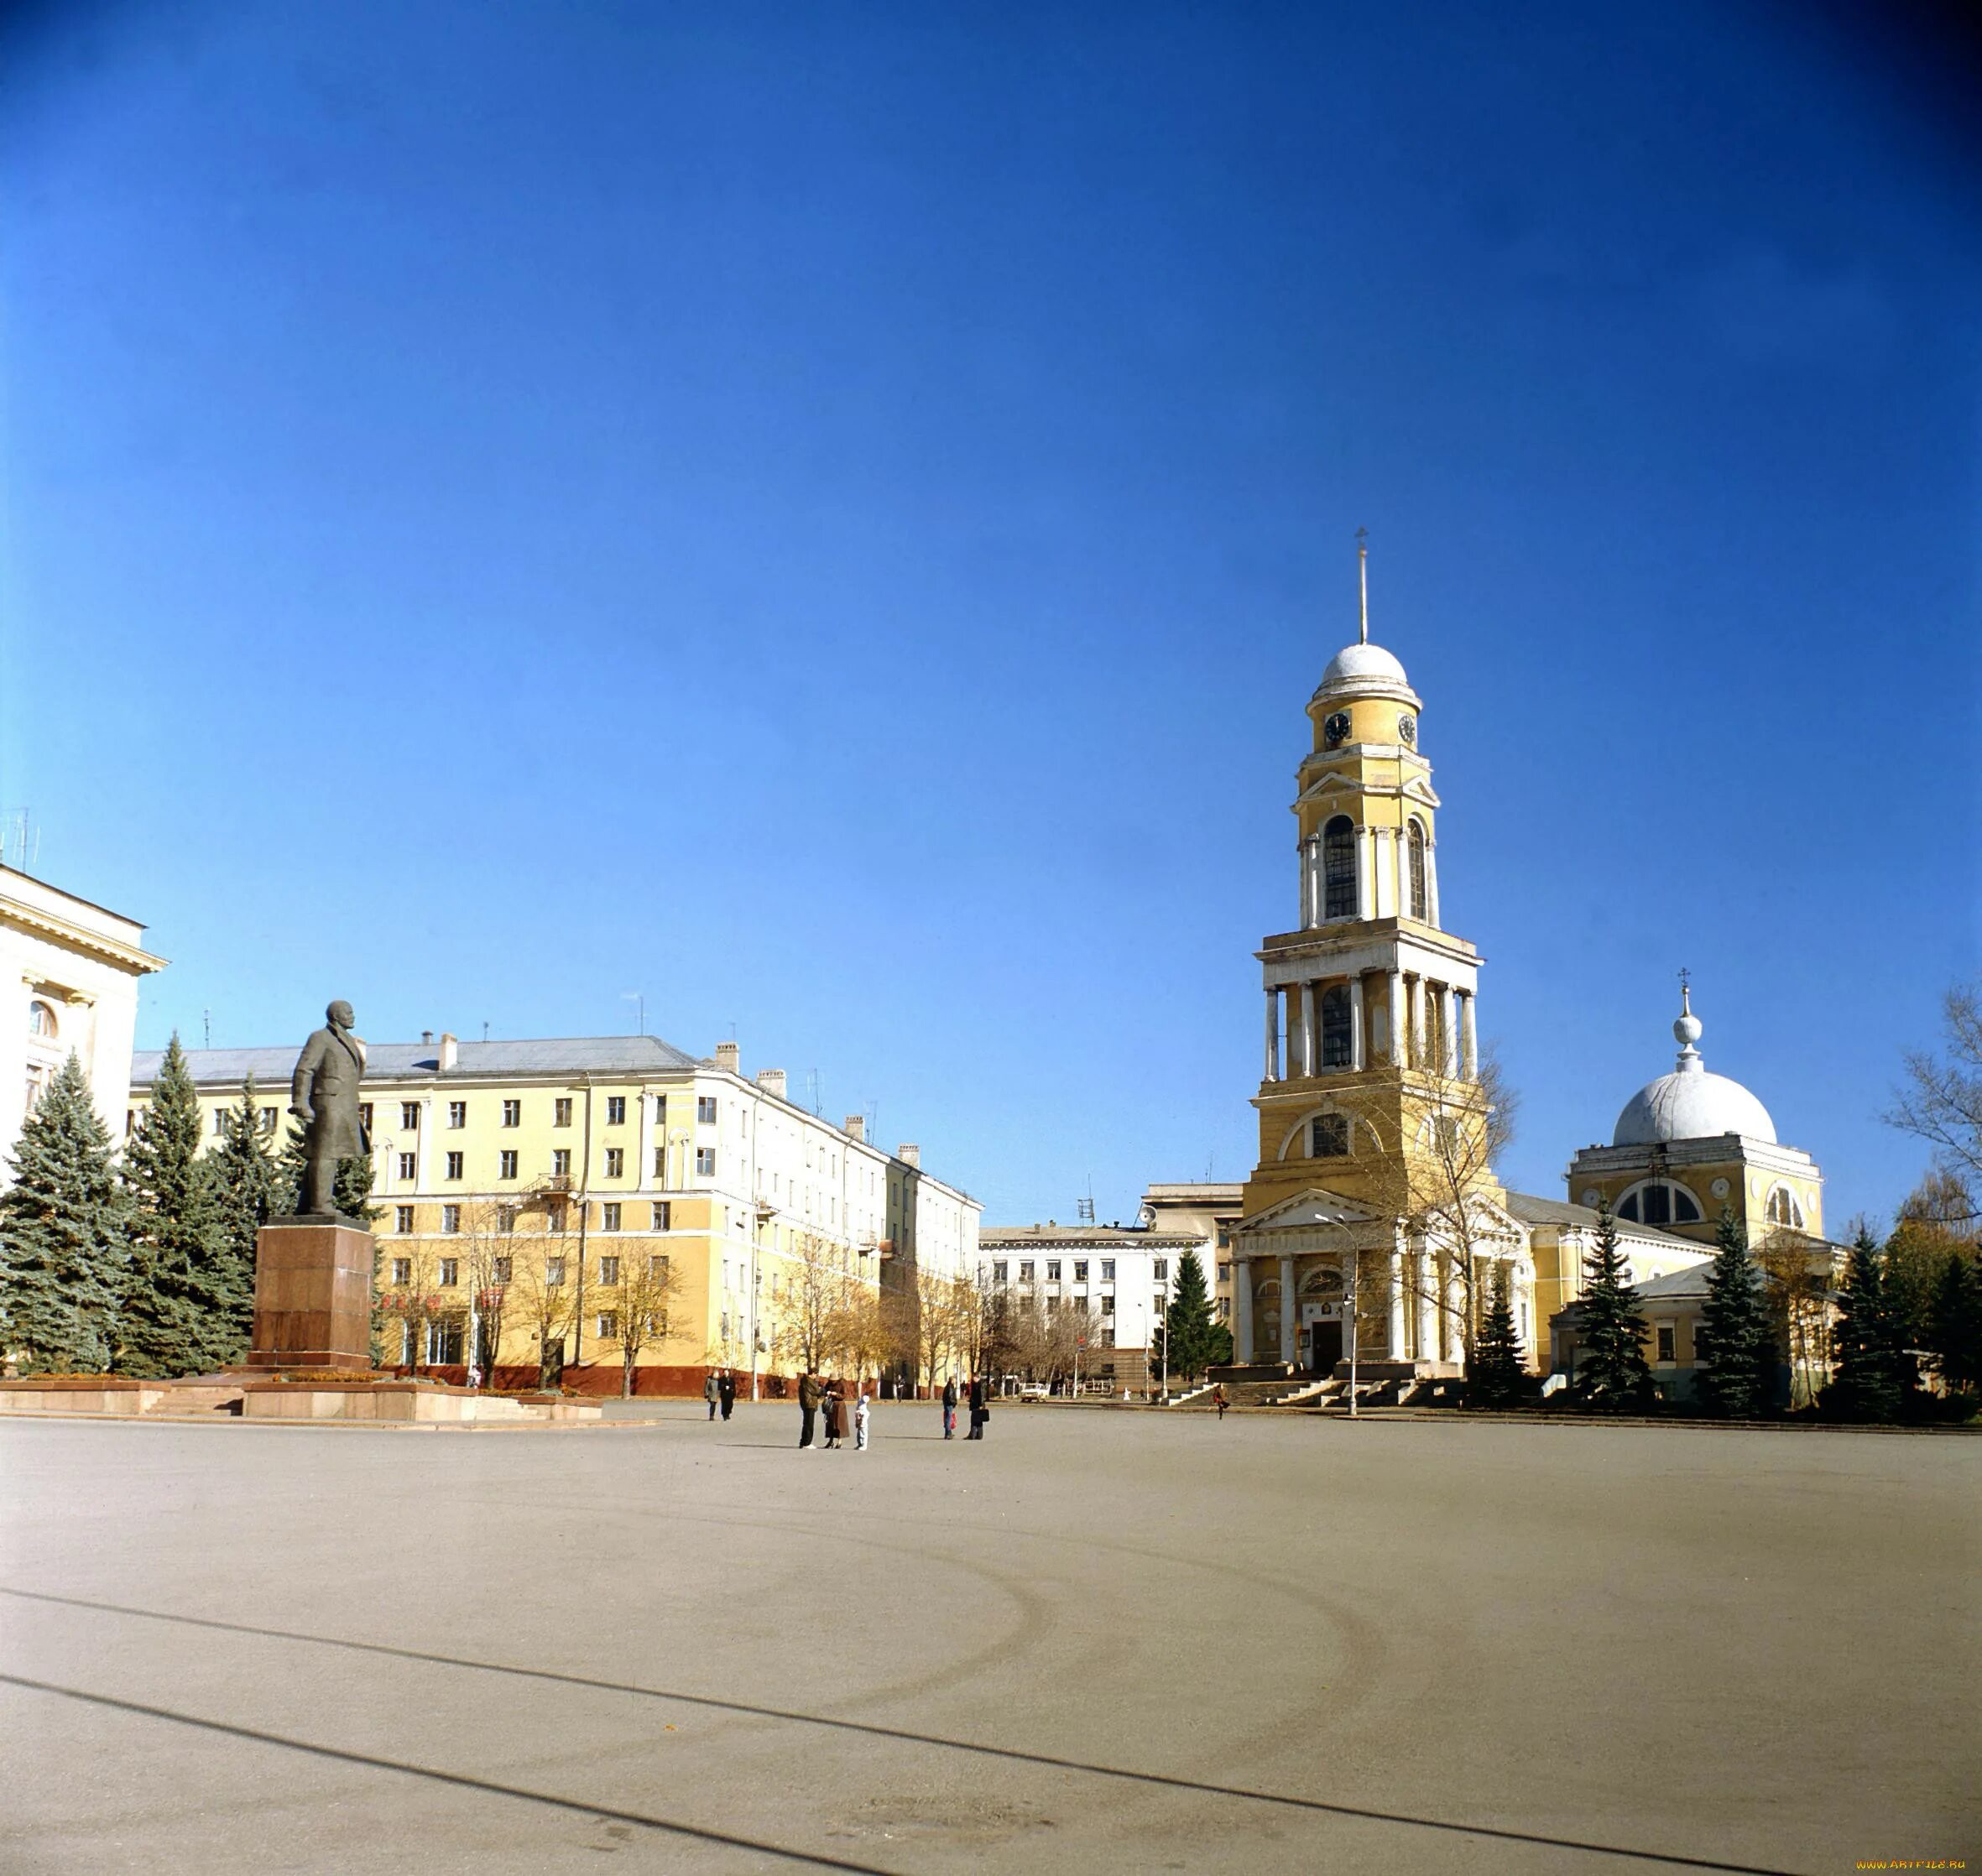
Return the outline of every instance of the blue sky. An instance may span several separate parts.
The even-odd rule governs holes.
[[[1260,1064],[1256,943],[1292,921],[1291,784],[1321,668],[1354,630],[1353,529],[1370,529],[1373,632],[1410,670],[1438,784],[1446,922],[1484,951],[1480,1017],[1525,1097],[1510,1181],[1541,1193],[1672,1055],[1676,970],[1693,969],[1708,1066],[1746,1081],[1828,1174],[1828,1222],[1897,1203],[1924,1155],[1878,1122],[1903,1048],[1932,1038],[1940,990],[1978,964],[1978,148],[1912,62],[1771,8],[631,5],[248,4],[65,6],[15,13],[0,118],[5,508],[0,544],[0,806],[32,809],[44,876],[143,920],[172,967],[146,984],[139,1041],[300,1040],[330,994],[348,996],[369,1036],[592,1034],[648,1026],[698,1053],[729,1034],[835,1116],[863,1108],[1004,1221],[1130,1213],[1147,1180],[1244,1175]]]

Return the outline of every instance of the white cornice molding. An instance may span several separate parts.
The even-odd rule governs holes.
[[[164,969],[170,961],[9,898],[0,897],[0,922],[18,927],[31,935],[66,948],[86,953],[137,977]]]

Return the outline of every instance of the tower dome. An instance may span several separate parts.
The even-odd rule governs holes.
[[[1360,642],[1346,646],[1329,661],[1309,707],[1369,697],[1393,698],[1416,707],[1421,701],[1410,685],[1400,661],[1387,649],[1372,643]]]
[[[1737,1081],[1707,1071],[1696,1045],[1703,1027],[1690,1008],[1690,990],[1682,987],[1682,1012],[1673,1025],[1674,1036],[1682,1045],[1675,1071],[1652,1081],[1635,1094],[1620,1114],[1614,1133],[1613,1146],[1633,1146],[1735,1134],[1772,1144],[1777,1141],[1772,1121],[1760,1099]]]

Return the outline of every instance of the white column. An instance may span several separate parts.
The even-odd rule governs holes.
[[[1421,1069],[1427,1065],[1427,1000],[1429,987],[1422,976],[1412,979],[1410,987],[1411,1014],[1411,1066]]]
[[[1393,1361],[1402,1359],[1405,1348],[1405,1299],[1401,1255],[1394,1244],[1389,1259],[1389,1357]]]
[[[1318,1055],[1315,984],[1311,981],[1301,983],[1300,1002],[1301,1045],[1300,1053],[1300,1073],[1304,1076],[1312,1076],[1318,1071]]]
[[[1234,1343],[1235,1361],[1241,1365],[1253,1361],[1252,1266],[1245,1254],[1235,1251],[1233,1266],[1232,1298],[1234,1318]]]
[[[1357,896],[1356,916],[1366,920],[1374,916],[1374,878],[1373,831],[1368,826],[1358,825],[1355,830]]]
[[[1467,1290],[1460,1278],[1457,1260],[1449,1257],[1444,1260],[1444,1301],[1442,1342],[1446,1361],[1455,1363],[1463,1363],[1464,1357],[1464,1312]]]
[[[1317,922],[1317,885],[1314,842],[1309,838],[1297,842],[1300,911],[1298,930],[1312,929]]]
[[[1417,1293],[1417,1323],[1416,1347],[1419,1356],[1427,1359],[1437,1359],[1438,1343],[1437,1299],[1432,1286],[1436,1278],[1436,1263],[1421,1249],[1414,1257]]]
[[[1442,1071],[1447,1078],[1456,1078],[1459,1071],[1459,1045],[1458,993],[1450,986],[1442,988]]]
[[[1363,982],[1360,976],[1352,976],[1348,982],[1351,1037],[1350,1068],[1352,1071],[1362,1071],[1367,1066],[1364,1030],[1364,1002]]]
[[[1381,918],[1392,915],[1395,909],[1392,895],[1395,882],[1395,863],[1390,851],[1394,838],[1393,829],[1378,826],[1372,832],[1374,889],[1371,916]]]
[[[1464,1076],[1468,1081],[1478,1078],[1478,1044],[1475,1008],[1476,996],[1473,992],[1463,993],[1461,999],[1462,1021],[1462,1065]]]
[[[1386,976],[1390,1031],[1387,1057],[1392,1066],[1402,1066],[1407,1056],[1406,1040],[1406,988],[1402,972],[1392,969]]]
[[[1394,884],[1394,909],[1398,917],[1405,916],[1409,905],[1408,866],[1408,842],[1405,831],[1400,828],[1393,834]]]
[[[1296,1308],[1294,1280],[1294,1262],[1291,1256],[1283,1256],[1278,1260],[1280,1290],[1280,1361],[1288,1363],[1295,1362],[1297,1332]]]
[[[1442,930],[1435,843],[1427,836],[1425,854],[1426,873],[1427,910],[1429,925]]]
[[[1265,993],[1265,1079],[1269,1082],[1280,1080],[1280,993],[1277,987],[1269,987]]]

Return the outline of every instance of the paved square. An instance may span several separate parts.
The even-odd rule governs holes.
[[[797,1454],[794,1409],[743,1406],[727,1427],[671,1402],[660,1426],[481,1433],[0,1421],[0,1869],[13,1876],[112,1872],[650,1870],[1591,1872],[1678,1866],[1828,1873],[1872,1857],[1975,1856],[1979,1442],[1969,1439],[1180,1415],[1006,1407],[983,1445],[941,1442],[936,1409],[883,1406],[873,1451]]]

